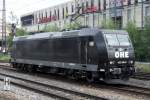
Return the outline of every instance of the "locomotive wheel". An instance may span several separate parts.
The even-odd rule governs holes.
[[[27,71],[30,73],[35,71],[35,69],[33,65],[28,65],[27,67]]]
[[[70,79],[75,79],[74,75],[75,71],[71,69],[69,70],[68,71],[67,77]]]
[[[65,69],[64,72],[64,76],[67,76],[68,74],[68,69]]]
[[[73,76],[75,79],[75,80],[79,80],[80,78],[79,74],[76,72],[75,73],[74,71]]]
[[[86,79],[89,83],[93,83],[94,82],[94,78],[92,72],[87,72]]]
[[[19,71],[23,71],[24,69],[23,70],[24,64],[21,65],[21,66],[17,68]]]
[[[12,68],[15,68],[16,66],[16,64],[15,63],[11,63]]]
[[[57,68],[51,68],[50,71],[51,74],[55,74],[58,73],[59,69]]]
[[[17,70],[19,71],[23,71],[23,68],[24,64],[17,64]]]
[[[18,68],[16,69],[20,71],[21,67],[22,69],[23,64],[21,64],[17,63],[15,68]]]
[[[127,77],[123,77],[122,80],[127,81],[129,80],[129,77],[125,76]]]
[[[25,64],[23,68],[24,73],[25,72],[28,72],[28,65]]]

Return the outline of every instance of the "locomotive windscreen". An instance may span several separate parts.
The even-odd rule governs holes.
[[[114,34],[105,34],[106,40],[108,45],[111,46],[129,46],[131,44],[129,40],[129,38],[127,34],[116,34],[112,33]]]

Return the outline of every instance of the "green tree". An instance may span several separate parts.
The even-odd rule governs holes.
[[[12,42],[13,44],[12,39],[13,41],[13,36],[9,35],[7,38],[7,41],[8,51],[10,51],[12,47]]]
[[[79,29],[81,26],[79,23],[74,23],[76,22],[72,23],[69,23],[65,24],[64,29],[71,30]]]
[[[13,44],[12,40],[13,42],[13,34],[11,32],[7,38],[7,42],[8,50],[10,51],[12,47],[12,42]],[[22,29],[18,28],[16,30],[16,36],[22,36],[30,34],[29,33]]]
[[[145,50],[143,44],[143,42],[141,36],[141,32],[136,26],[134,22],[129,22],[126,27],[126,29],[128,32],[131,40],[134,48],[135,50],[135,54],[136,60],[141,61],[144,59],[145,59]]]
[[[150,17],[146,17],[145,20],[145,25],[144,30],[142,34],[143,45],[145,50],[145,55],[146,61],[150,61]]]
[[[48,25],[44,28],[43,29],[42,31],[45,32],[53,32],[60,31],[60,28],[58,26],[54,25],[50,24],[52,25]]]
[[[108,20],[103,20],[102,22],[102,26],[100,27],[107,29],[116,29],[117,27],[117,23],[116,25],[112,19],[106,19]]]
[[[16,31],[16,36],[21,36],[28,35],[30,34],[23,29],[19,28],[17,28]]]

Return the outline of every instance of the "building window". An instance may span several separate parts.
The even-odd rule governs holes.
[[[103,14],[103,20],[106,24],[106,14]]]
[[[47,12],[45,12],[45,16],[47,19]]]
[[[150,16],[150,6],[149,6],[145,8],[145,15],[146,17]]]
[[[50,12],[50,18],[51,16],[51,10]]]
[[[62,10],[63,15],[63,19],[64,19],[64,15],[65,17],[64,12],[64,8],[62,9],[63,11]]]
[[[68,7],[66,7],[64,11],[64,17],[67,18],[68,16]]]
[[[72,5],[71,8],[73,10],[71,10],[73,14],[74,10],[74,5]]]
[[[131,3],[131,0],[128,0],[128,5],[132,4]]]
[[[86,16],[85,19],[86,19],[85,22],[86,20],[85,25],[88,26],[89,26],[89,16]]]
[[[58,21],[60,17],[59,14],[59,8],[57,11],[57,15]]]
[[[35,15],[29,15],[27,16],[21,17],[21,20],[22,26],[26,26],[31,25],[33,24],[34,16]]]
[[[93,17],[93,27],[96,27],[96,24],[98,20],[97,14],[94,14]]]
[[[54,16],[56,16],[56,8],[54,11]]]
[[[42,18],[40,16],[40,12],[39,14],[39,17],[37,18]]]
[[[135,4],[139,3],[138,2],[138,0],[135,0]]]
[[[43,20],[43,13],[41,13],[41,17]]]
[[[150,0],[146,0],[146,1],[150,1]]]
[[[98,9],[100,12],[101,8],[101,0],[98,0]]]
[[[131,9],[128,9],[127,12],[127,22],[131,21]]]
[[[66,7],[66,12],[68,16],[68,7]]]
[[[84,12],[84,2],[82,2],[82,12]]]
[[[106,10],[106,0],[104,0],[103,5],[104,10]]]
[[[91,7],[95,6],[94,5],[94,0],[91,0]]]
[[[35,16],[35,25],[38,21],[37,18],[38,20],[38,15],[36,13]]]
[[[61,29],[61,21],[59,21],[59,26]]]
[[[150,6],[149,6],[145,8],[145,15],[144,24],[148,24],[149,26],[150,14]]]
[[[86,1],[86,8],[88,8],[88,1]]]

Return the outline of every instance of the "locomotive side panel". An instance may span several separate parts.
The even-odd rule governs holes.
[[[53,41],[53,45],[51,49],[53,49],[53,51],[49,50],[51,51],[48,51],[53,53],[52,61],[62,62],[73,63],[77,63],[81,62],[79,60],[79,52],[78,48],[79,46],[77,37],[74,37],[70,38],[56,38],[51,41]]]
[[[96,42],[96,44],[99,56],[99,64],[102,65],[108,61],[108,56],[105,42],[103,35],[100,33],[101,34],[96,34],[96,37],[95,35],[94,39]]]
[[[31,40],[17,41],[16,44],[16,48],[17,52],[15,52],[16,54],[16,58],[23,59],[29,59],[33,60],[31,59],[35,60],[33,59],[38,60],[48,60],[51,53],[49,53],[50,45],[48,42],[50,40],[46,39],[42,39],[40,40]]]

